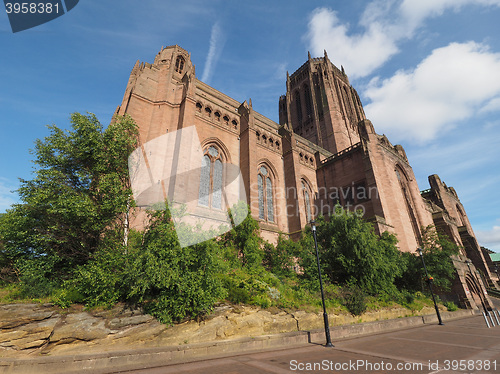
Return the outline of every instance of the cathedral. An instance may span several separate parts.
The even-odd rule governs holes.
[[[475,308],[490,301],[484,286],[497,287],[490,272],[490,259],[479,245],[457,193],[436,175],[429,176],[430,189],[420,190],[404,149],[401,145],[393,145],[386,136],[377,134],[372,123],[366,118],[361,101],[343,69],[339,69],[329,60],[326,50],[323,57],[311,57],[292,74],[286,76],[286,94],[279,98],[279,124],[254,111],[251,100],[240,102],[198,80],[188,52],[176,45],[162,48],[151,64],[137,62],[132,70],[121,105],[115,110],[117,115],[129,114],[138,125],[141,147],[166,134],[195,127],[200,143],[199,165],[203,165],[201,176],[197,176],[192,189],[198,196],[192,203],[198,211],[214,216],[228,209],[227,202],[222,196],[227,176],[220,165],[229,164],[238,166],[251,214],[259,222],[263,238],[275,243],[279,232],[295,238],[315,216],[333,214],[337,204],[352,211],[361,212],[364,219],[372,223],[376,233],[389,232],[397,236],[399,250],[413,252],[422,244],[421,230],[432,224],[461,247],[461,254],[454,259],[457,270],[457,277],[453,289],[454,300],[461,305]],[[472,260],[473,273],[467,268],[466,259]],[[152,168],[146,161],[146,168]]]

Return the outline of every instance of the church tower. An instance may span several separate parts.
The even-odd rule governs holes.
[[[152,64],[146,62],[140,63],[138,60],[132,70],[121,105],[117,109],[115,114],[122,115],[127,114],[131,115],[139,126],[139,132],[141,145],[162,135],[182,128],[184,122],[192,124],[192,118],[188,118],[195,110],[194,90],[195,68],[191,61],[189,52],[180,47],[175,45],[165,47],[157,54]]]
[[[279,117],[280,125],[290,124],[293,132],[335,154],[358,143],[360,139],[357,124],[362,120],[366,119],[360,99],[355,89],[351,86],[343,68],[339,69],[331,63],[325,50],[324,57],[318,58],[312,58],[308,53],[308,60],[296,71],[291,75],[287,75],[287,93],[280,98],[279,105]]]

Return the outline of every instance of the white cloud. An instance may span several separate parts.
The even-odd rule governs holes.
[[[473,42],[460,44],[453,43],[445,47],[436,49],[413,70],[396,72],[391,78],[381,80],[377,78],[372,80],[364,93],[371,101],[365,108],[366,114],[380,130],[389,132],[396,140],[405,139],[421,142],[432,139],[442,130],[453,126],[456,122],[470,118],[488,102],[500,94],[500,54],[489,51],[487,47]]]
[[[447,9],[451,9],[455,11],[459,11],[465,6],[470,5],[493,6],[500,6],[500,0],[421,0],[417,1],[413,0],[404,0],[400,6],[401,15],[411,24],[417,26],[426,18],[442,15]]]
[[[491,246],[496,247],[500,247],[500,226],[492,226],[494,227],[490,230],[486,231],[478,231],[476,232],[476,236],[481,245],[485,245],[486,247]]]
[[[368,4],[359,21],[361,32],[355,33],[350,32],[350,25],[340,21],[335,11],[327,8],[317,8],[311,14],[308,26],[308,31],[305,37],[313,54],[317,56],[322,54],[325,48],[337,63],[345,66],[350,77],[354,78],[367,76],[380,67],[394,55],[399,52],[398,44],[405,39],[412,38],[417,30],[427,18],[441,16],[448,8],[457,11],[462,9],[465,5],[488,6],[500,6],[500,0],[406,0],[402,1],[394,0],[375,0]]]
[[[318,55],[322,54],[324,49],[330,52],[335,59],[336,63],[344,65],[348,68],[348,73],[351,78],[365,76],[369,74],[388,60],[393,55],[398,52],[394,38],[387,33],[379,23],[372,23],[364,33],[350,36],[348,32],[349,25],[343,24],[339,21],[336,12],[325,8],[320,8],[313,12],[309,22],[309,30],[307,36],[313,54]]]
[[[207,56],[205,63],[204,69],[201,80],[206,83],[208,83],[212,75],[222,50],[225,43],[225,38],[220,27],[218,22],[213,25],[211,30],[211,34],[209,50]]]

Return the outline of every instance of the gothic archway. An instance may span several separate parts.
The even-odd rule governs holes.
[[[395,167],[395,172],[400,185],[400,187],[405,203],[407,210],[408,215],[412,226],[417,243],[421,244],[422,240],[420,230],[416,216],[414,205],[410,190],[410,186],[409,179],[406,173],[402,167],[397,163]]]

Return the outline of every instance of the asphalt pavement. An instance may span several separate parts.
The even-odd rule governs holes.
[[[213,374],[319,373],[414,373],[418,374],[477,373],[500,373],[500,326],[487,328],[482,316],[475,316],[456,320],[448,321],[442,326],[434,324],[357,338],[337,340],[332,336],[334,347],[329,349],[321,344],[324,342],[313,342],[306,346],[295,348],[287,348],[247,354],[243,352],[229,357],[207,358],[192,362],[153,368],[122,372],[133,374],[164,374],[171,373],[198,374],[202,373]]]

